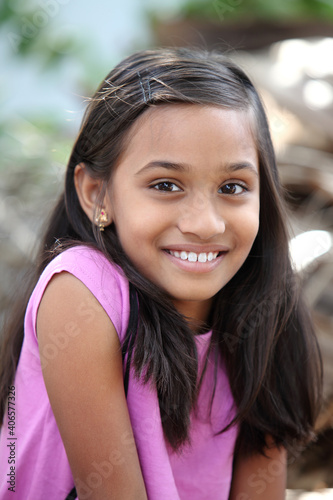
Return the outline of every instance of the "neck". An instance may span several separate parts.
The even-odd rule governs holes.
[[[206,332],[209,330],[208,321],[210,314],[211,310],[212,300],[207,301],[174,301],[174,304],[177,310],[184,316],[190,327],[192,331],[196,334],[201,334]]]

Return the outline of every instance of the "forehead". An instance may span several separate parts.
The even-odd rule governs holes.
[[[121,159],[130,156],[152,156],[159,154],[168,157],[173,155],[177,156],[176,160],[181,160],[182,155],[188,158],[194,157],[203,159],[209,155],[209,161],[222,155],[236,156],[245,155],[250,155],[257,158],[257,152],[256,141],[254,137],[253,114],[246,110],[235,110],[217,106],[190,104],[165,104],[149,107],[135,122],[130,128],[126,138],[125,145]]]

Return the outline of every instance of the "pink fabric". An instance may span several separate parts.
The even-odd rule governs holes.
[[[48,398],[42,375],[35,325],[38,307],[46,286],[54,274],[64,271],[70,272],[84,283],[104,308],[114,325],[122,342],[128,325],[129,307],[128,283],[119,268],[109,263],[102,254],[97,251],[81,246],[67,250],[53,260],[44,271],[32,295],[26,312],[24,341],[14,385],[15,389],[15,493],[8,490],[10,466],[8,462],[10,451],[9,443],[14,442],[9,434],[7,412],[0,436],[0,499],[5,500],[15,498],[21,500],[64,500],[74,485],[73,479],[65,451]],[[172,452],[164,439],[157,397],[155,391],[130,376],[127,400],[136,443],[149,500],[227,500],[231,483],[233,453],[237,432],[235,426],[224,434],[215,435],[234,416],[233,401],[227,377],[221,365],[211,416],[208,410],[213,384],[214,366],[210,361],[199,397],[198,410],[191,415],[191,431],[192,447],[186,447],[180,455]],[[201,366],[210,338],[210,332],[197,337],[198,354]],[[89,486],[78,487],[79,500],[89,498]],[[47,355],[54,356],[63,345],[51,345]]]

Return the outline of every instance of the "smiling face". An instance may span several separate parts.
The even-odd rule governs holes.
[[[186,316],[201,320],[207,319],[213,297],[237,272],[247,257],[258,231],[259,221],[259,173],[257,151],[251,131],[249,113],[210,106],[172,104],[150,108],[137,120],[130,131],[127,145],[112,176],[107,195],[106,206],[113,219],[122,247],[134,265],[143,275],[170,295],[177,309]]]

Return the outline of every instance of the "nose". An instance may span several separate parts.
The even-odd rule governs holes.
[[[191,233],[199,238],[203,240],[207,240],[224,233],[226,228],[226,224],[222,214],[217,211],[215,200],[210,197],[201,193],[193,198],[185,200],[183,205],[181,207],[178,222],[178,229],[183,233]]]

